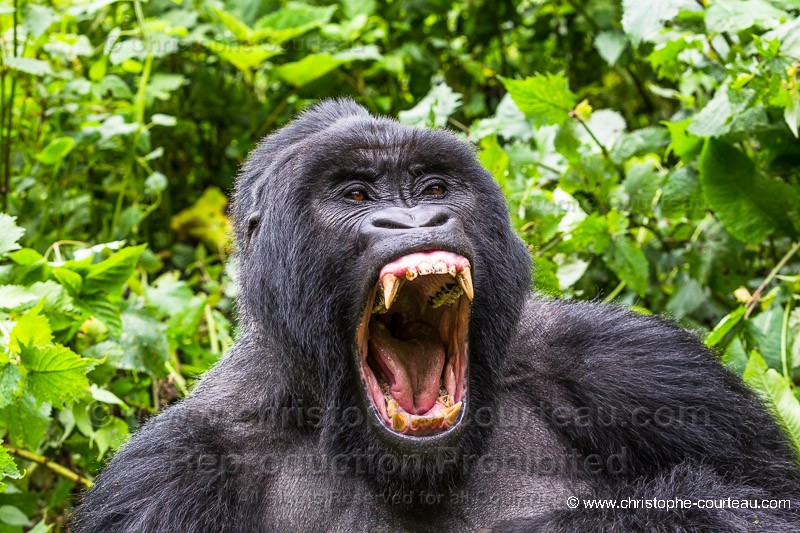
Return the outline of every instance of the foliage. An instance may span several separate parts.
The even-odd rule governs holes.
[[[5,476],[0,502],[0,531],[61,529],[80,488],[89,484],[107,458],[145,418],[183,395],[232,342],[235,265],[227,257],[230,247],[225,195],[244,156],[257,140],[321,97],[349,95],[372,110],[414,125],[453,128],[480,148],[480,157],[507,196],[515,228],[531,247],[537,291],[566,298],[603,298],[645,313],[666,314],[699,333],[733,371],[762,393],[800,446],[800,253],[800,84],[800,4],[792,0],[474,0],[462,3],[443,0],[354,0],[303,2],[65,0],[51,5],[7,0],[0,3],[0,195],[0,415],[0,475]]]

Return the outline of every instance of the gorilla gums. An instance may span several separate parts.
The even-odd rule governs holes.
[[[469,146],[446,132],[410,128],[384,118],[375,118],[351,101],[327,101],[307,111],[256,147],[238,178],[233,211],[241,270],[241,332],[235,346],[188,397],[145,425],[112,461],[73,516],[74,531],[386,531],[403,530],[468,531],[484,527],[519,531],[746,530],[782,531],[800,529],[800,481],[794,448],[758,400],[688,333],[658,318],[637,316],[615,307],[541,300],[529,294],[530,257],[511,229],[502,194]],[[591,498],[613,500],[618,507],[592,508]]]

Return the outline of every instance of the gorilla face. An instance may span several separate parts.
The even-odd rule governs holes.
[[[493,407],[499,371],[530,283],[529,256],[511,230],[503,197],[490,175],[479,165],[470,146],[446,132],[409,128],[389,119],[375,118],[350,101],[328,101],[307,111],[289,126],[266,139],[251,155],[238,181],[234,207],[243,285],[251,287],[239,300],[244,327],[257,330],[285,353],[285,393],[293,402],[326,406],[322,427],[322,441],[328,451],[367,461],[366,473],[372,480],[390,488],[436,486],[457,476],[457,459],[468,452],[478,453],[492,425],[475,421],[477,414]],[[397,460],[397,468],[378,468],[380,461]],[[354,407],[364,415],[360,418],[346,415]],[[452,452],[444,465],[442,450]]]

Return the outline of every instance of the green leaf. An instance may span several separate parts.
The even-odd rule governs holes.
[[[480,143],[481,149],[479,156],[480,161],[485,168],[492,174],[495,179],[501,186],[505,190],[506,177],[509,166],[509,156],[500,145],[495,134],[482,139]]]
[[[18,479],[23,475],[19,471],[13,459],[5,447],[0,447],[0,491],[4,491],[7,484],[1,481],[7,478]]]
[[[560,124],[568,120],[570,112],[577,103],[577,96],[569,90],[568,81],[564,74],[553,74],[537,75],[521,80],[499,77],[505,87],[520,110],[537,125]]]
[[[595,38],[594,45],[599,54],[606,62],[610,66],[614,66],[624,51],[627,45],[627,41],[624,35],[617,32],[605,31],[598,34]]]
[[[80,293],[83,282],[81,275],[73,271],[66,268],[55,268],[51,270],[51,272],[58,282],[68,290],[70,294],[75,295]]]
[[[789,14],[774,7],[765,0],[715,0],[707,9],[705,20],[708,31],[714,33],[728,32],[733,33],[755,26],[759,26],[770,29],[778,25],[783,17],[784,21],[790,18]]]
[[[338,7],[334,5],[322,7],[298,2],[288,2],[286,6],[258,20],[254,26],[257,39],[267,38],[271,43],[280,44],[286,41],[297,37],[313,29],[328,23]]]
[[[88,361],[61,344],[47,347],[23,346],[20,352],[20,359],[27,371],[24,386],[27,391],[36,399],[37,405],[44,402],[60,407],[66,402],[77,398],[84,394],[89,385],[86,375],[88,368]]]
[[[145,297],[148,304],[154,307],[160,312],[162,316],[173,315],[186,308],[193,298],[193,294],[186,282],[180,280],[176,280],[174,276],[167,274],[157,279],[153,285],[145,289]]]
[[[754,350],[749,360],[743,377],[747,383],[766,398],[788,431],[796,447],[800,448],[800,403],[793,393],[793,388],[790,381],[772,368],[768,368],[762,357]]]
[[[402,111],[398,114],[398,119],[402,122],[413,126],[441,128],[446,125],[449,117],[461,106],[462,96],[444,83],[438,83],[430,91],[417,105],[410,109]]]
[[[24,513],[18,508],[11,505],[2,505],[0,508],[0,522],[13,526],[29,526],[33,524]]]
[[[274,69],[273,73],[279,78],[298,87],[305,85],[325,75],[339,67],[339,66],[346,62],[328,53],[308,54],[299,61],[284,64]]]
[[[705,339],[705,344],[710,347],[716,346],[728,333],[735,325],[739,323],[744,316],[746,309],[744,306],[739,306],[736,310],[728,314],[718,323]]]
[[[71,137],[59,137],[54,139],[40,152],[36,154],[36,158],[41,163],[48,165],[54,165],[61,162],[72,150],[75,145],[75,140]]]
[[[109,449],[115,450],[124,444],[128,440],[130,431],[127,423],[123,420],[117,417],[111,416],[104,425],[93,432],[92,440],[97,444],[99,452],[98,458],[102,458]]]
[[[620,280],[625,281],[629,287],[636,291],[640,296],[644,296],[646,291],[648,280],[648,263],[640,247],[638,246],[626,236],[623,235],[613,238],[610,246],[605,253],[604,258],[609,267],[613,270]]]
[[[47,61],[25,57],[5,57],[6,67],[11,69],[36,76],[43,76],[52,74],[52,70],[50,65]]]
[[[256,67],[260,66],[268,59],[281,53],[283,49],[266,45],[234,45],[209,41],[205,41],[204,46],[215,53],[220,57],[233,65],[242,72],[247,72]]]
[[[724,142],[710,139],[704,148],[700,160],[700,178],[707,203],[729,232],[738,239],[744,242],[758,242],[771,233],[777,232],[794,236],[796,233],[788,214],[797,211],[800,201],[796,192],[785,183],[758,175],[752,160],[733,146]]]
[[[90,266],[84,280],[82,294],[87,295],[102,293],[112,293],[120,290],[133,273],[140,255],[147,245],[141,245],[122,249],[103,261]]]
[[[732,111],[731,104],[728,98],[728,88],[724,86],[717,90],[715,95],[701,111],[693,117],[692,122],[687,129],[688,132],[700,137],[717,137],[725,134],[729,132],[731,128],[730,122],[732,118]]]
[[[19,240],[24,234],[25,230],[16,225],[16,217],[13,217],[4,213],[0,213],[0,257],[5,256],[9,252],[20,249]]]
[[[120,313],[117,305],[109,301],[102,295],[90,295],[75,300],[75,304],[89,314],[94,316],[101,321],[108,328],[112,335],[117,336],[121,334],[122,328]]]
[[[623,0],[622,4],[623,10],[622,24],[624,31],[630,36],[632,44],[637,45],[642,41],[652,40],[664,27],[664,23],[673,19],[681,10],[695,10],[699,7],[690,0]]]
[[[9,344],[10,350],[15,353],[20,353],[23,346],[46,346],[52,344],[53,340],[52,330],[47,319],[42,313],[43,303],[39,303],[33,308],[24,314],[17,322],[11,332]]]
[[[52,408],[49,404],[43,403],[37,406],[34,398],[27,393],[13,404],[0,409],[0,426],[8,431],[8,437],[12,445],[19,447],[31,449],[37,449],[45,435]]]

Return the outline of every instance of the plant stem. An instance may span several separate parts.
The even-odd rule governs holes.
[[[746,304],[747,310],[745,314],[745,318],[749,317],[756,305],[763,291],[776,276],[779,272],[800,249],[800,240],[793,245],[776,266],[772,269],[768,275],[755,291],[751,295]]]
[[[51,470],[61,476],[83,485],[88,488],[94,484],[87,479],[66,467],[52,461],[46,457],[26,450],[13,447],[6,447],[9,453],[16,456],[33,462],[43,466]]]
[[[788,348],[787,344],[788,326],[792,304],[792,300],[790,297],[786,304],[783,319],[781,333],[781,358],[783,374],[785,378],[790,379],[787,362],[788,356]]]

